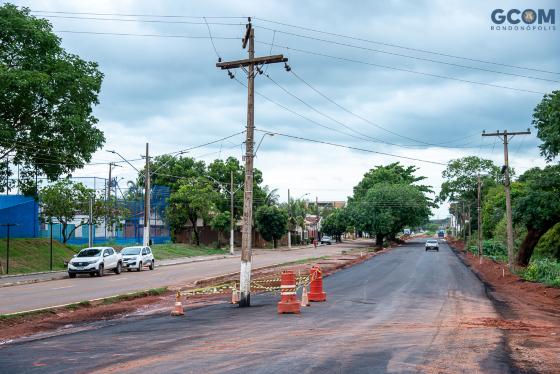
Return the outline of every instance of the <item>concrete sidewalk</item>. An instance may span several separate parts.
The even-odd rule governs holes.
[[[67,271],[63,270],[59,271],[52,271],[24,274],[6,275],[0,276],[0,288],[25,284],[64,279],[68,277]],[[239,257],[241,249],[236,247],[235,251],[235,255],[225,254],[227,255],[214,255],[190,257],[181,257],[172,259],[168,259],[156,261],[156,267],[160,267],[178,265],[199,262],[210,261],[227,258]],[[274,251],[288,251],[314,247],[312,245],[308,245],[304,246],[293,246],[290,250],[287,246],[274,249],[253,249],[253,255],[256,256]]]

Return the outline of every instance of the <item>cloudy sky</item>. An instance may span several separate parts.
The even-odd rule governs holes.
[[[107,139],[105,148],[95,154],[92,162],[118,160],[104,149],[115,149],[128,158],[138,158],[148,141],[154,156],[203,144],[243,131],[246,120],[246,88],[215,67],[219,55],[224,61],[247,57],[241,46],[247,16],[254,17],[257,56],[284,53],[293,72],[287,72],[281,64],[269,65],[256,80],[255,120],[256,128],[410,158],[419,161],[313,143],[280,136],[265,137],[256,159],[256,166],[263,171],[265,183],[278,190],[284,201],[289,187],[293,197],[345,200],[366,171],[377,165],[397,161],[416,166],[438,193],[446,161],[473,154],[503,163],[503,146],[499,139],[479,136],[483,129],[519,131],[531,126],[531,112],[544,93],[557,89],[560,78],[559,7],[556,11],[557,31],[491,30],[490,13],[496,8],[508,8],[513,2],[477,1],[385,1],[381,2],[299,1],[264,2],[260,1],[36,1],[15,1],[51,21],[66,50],[98,63],[105,76],[96,115]],[[514,138],[510,146],[510,161],[518,175],[531,166],[545,165],[538,151],[539,141],[534,134]],[[231,156],[241,158],[243,134],[213,145],[193,150],[189,155],[206,161]],[[107,165],[89,166],[73,175],[107,177]],[[118,178],[133,179],[136,174],[131,167],[115,169]],[[520,9],[535,8],[536,2],[520,1],[514,3]],[[554,1],[538,1],[539,8],[555,8]],[[233,71],[237,80],[246,83],[244,71]],[[446,217],[446,206],[434,212],[435,217]],[[214,38],[212,46],[208,28]]]

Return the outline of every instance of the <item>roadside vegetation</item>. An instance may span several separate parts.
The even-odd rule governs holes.
[[[9,274],[18,274],[48,271],[50,268],[50,246],[49,239],[45,238],[34,238],[30,239],[10,238]],[[69,259],[78,251],[57,241],[53,241],[53,270],[65,270],[64,261]],[[0,262],[2,265],[2,274],[6,274],[6,239],[0,239]]]
[[[510,186],[512,205],[515,272],[528,281],[541,282],[554,287],[560,287],[560,164],[556,161],[560,151],[560,91],[554,91],[550,94],[546,94],[533,112],[533,124],[537,130],[537,136],[542,142],[540,146],[541,154],[548,164],[544,168],[534,167],[527,170],[515,178],[515,170],[511,169],[510,173],[513,177]],[[439,203],[450,202],[450,212],[455,218],[456,224],[452,231],[456,231],[456,237],[466,240],[466,248],[478,255],[477,241],[477,229],[478,213],[477,209],[478,179],[480,177],[481,199],[482,209],[480,213],[482,222],[483,254],[497,261],[507,262],[506,205],[504,182],[504,170],[491,161],[472,156],[450,161],[443,174],[444,180],[439,198]]]

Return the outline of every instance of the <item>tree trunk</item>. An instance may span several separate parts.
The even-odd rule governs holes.
[[[198,233],[197,222],[197,217],[193,217],[189,218],[193,227],[193,232],[195,237],[195,241],[197,246],[200,246],[199,231]]]
[[[527,234],[525,238],[521,244],[517,255],[516,262],[518,266],[526,267],[529,263],[535,247],[541,238],[554,224],[548,224],[542,229],[528,228]]]
[[[274,237],[273,242],[273,248],[276,249],[277,247],[277,241]]]
[[[383,241],[384,235],[382,234],[376,234],[376,245],[380,247],[381,249],[383,246]]]
[[[62,233],[63,243],[66,244],[69,238],[68,239],[68,235],[66,231],[67,227],[67,223],[65,222],[61,222],[62,226]],[[52,230],[52,227],[51,228]]]

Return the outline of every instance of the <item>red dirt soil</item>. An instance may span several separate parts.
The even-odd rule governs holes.
[[[463,250],[463,243],[459,241],[449,241],[450,245],[455,248],[460,257],[489,288],[488,292],[502,318],[498,320],[483,319],[468,324],[474,327],[477,325],[494,326],[503,330],[507,338],[507,343],[513,360],[520,369],[542,373],[558,373],[560,360],[560,289],[547,286],[543,284],[525,281],[516,275],[509,272],[506,264],[484,258],[481,263],[479,257]]]

